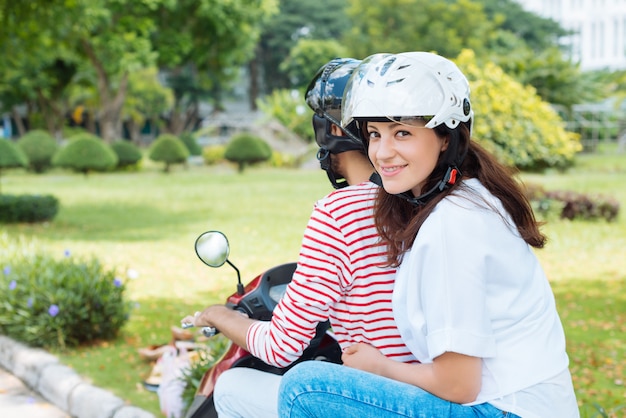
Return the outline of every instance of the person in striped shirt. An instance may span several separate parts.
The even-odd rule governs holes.
[[[357,343],[368,343],[396,362],[416,362],[415,358],[402,341],[392,315],[391,299],[396,269],[384,266],[386,259],[386,247],[380,244],[373,218],[373,207],[377,186],[369,180],[373,170],[360,140],[349,129],[341,130],[340,125],[342,96],[346,82],[360,61],[348,58],[332,60],[320,69],[307,88],[306,102],[314,111],[313,124],[319,149],[318,159],[335,190],[317,202],[305,230],[296,271],[283,297],[273,312],[272,321],[254,321],[221,305],[209,306],[197,317],[188,316],[183,321],[199,326],[213,326],[234,342],[268,364],[285,368],[298,359],[314,337],[317,325],[328,320],[342,350]],[[223,373],[218,379],[214,393],[216,408],[220,417],[277,417],[277,394],[281,376],[252,369],[234,368]]]

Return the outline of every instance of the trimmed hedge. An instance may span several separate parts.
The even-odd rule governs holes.
[[[0,196],[0,223],[33,223],[49,221],[55,217],[59,208],[59,202],[57,198],[51,195],[10,195],[4,194]]]
[[[32,130],[24,135],[17,141],[17,145],[21,148],[28,158],[29,162],[28,169],[36,173],[42,173],[51,168],[52,166],[52,159],[54,155],[58,150],[59,146],[53,137],[47,131],[41,130]]]
[[[190,154],[187,148],[179,137],[169,134],[161,134],[151,146],[148,153],[148,157],[155,162],[164,162],[163,172],[170,173],[170,166],[174,164],[185,164]]]
[[[251,165],[268,160],[272,157],[272,148],[262,138],[248,133],[242,133],[234,136],[228,144],[224,154],[225,159],[238,165],[238,170],[241,174],[247,165]]]
[[[137,146],[130,142],[125,140],[119,140],[112,143],[111,147],[118,157],[117,168],[122,169],[129,168],[137,165],[141,160],[143,156],[141,150]]]
[[[111,147],[95,135],[86,133],[76,135],[69,139],[69,142],[63,147],[53,156],[52,163],[56,166],[70,169],[76,172],[80,172],[86,175],[91,171],[107,171],[112,169],[117,165],[118,157]]]

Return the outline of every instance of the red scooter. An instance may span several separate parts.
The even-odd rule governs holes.
[[[283,264],[272,268],[257,276],[244,287],[241,281],[239,270],[228,259],[230,248],[226,236],[218,231],[209,231],[200,235],[195,242],[195,251],[199,258],[209,267],[219,267],[226,263],[233,267],[237,273],[237,291],[227,298],[226,306],[241,312],[250,318],[265,321],[271,320],[273,310],[281,298],[296,268],[296,263]],[[314,359],[341,363],[341,351],[337,342],[332,336],[328,321],[318,325],[316,334],[311,343],[297,362],[286,368],[279,368],[267,364],[235,344],[231,344],[223,356],[204,374],[193,401],[184,418],[217,418],[213,397],[215,383],[222,372],[235,367],[247,367],[282,375],[292,366],[301,361]],[[209,338],[220,331],[210,327],[204,327],[201,332]],[[183,328],[190,328],[192,324],[182,323]]]

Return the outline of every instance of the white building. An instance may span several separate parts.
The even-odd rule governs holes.
[[[590,70],[606,68],[613,69],[626,69],[626,0],[517,0],[525,9],[559,22],[564,29],[572,30],[576,33],[564,41],[569,50],[573,60],[581,63],[581,69]]]

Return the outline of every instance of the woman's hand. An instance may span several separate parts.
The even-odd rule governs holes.
[[[433,363],[421,364],[413,364],[397,362],[386,357],[382,353],[372,346],[364,343],[358,343],[346,348],[342,356],[344,365],[417,386],[444,399],[458,403],[467,403],[475,400],[480,390],[482,381],[482,359],[451,352],[447,352],[434,359]]]
[[[347,366],[369,372],[380,375],[383,375],[382,371],[386,362],[390,360],[383,355],[377,348],[365,343],[358,343],[348,347],[343,351],[342,358],[343,364]]]
[[[185,316],[181,321],[183,324],[188,323],[195,327],[210,327],[216,329],[236,344],[247,350],[246,341],[248,327],[255,321],[250,319],[243,313],[237,310],[230,309],[224,305],[211,305],[201,312],[197,312],[193,315]]]
[[[213,305],[208,307],[201,312],[197,312],[193,315],[188,315],[184,317],[181,321],[182,324],[190,324],[195,327],[213,327],[215,326],[211,320],[214,314],[214,311],[218,309],[227,309],[222,305]]]

